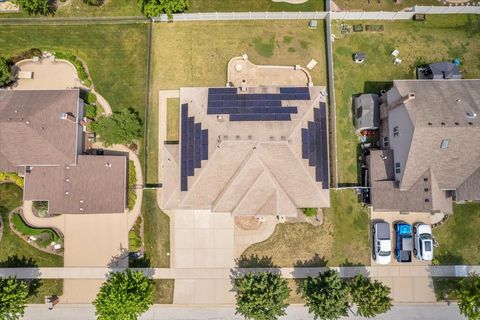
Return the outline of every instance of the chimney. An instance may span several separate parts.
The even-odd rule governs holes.
[[[67,120],[73,123],[76,123],[76,117],[70,113],[67,113],[63,112],[59,114],[60,118],[60,119],[65,120]]]
[[[395,101],[387,106],[387,109],[390,110],[402,104],[407,102],[408,101],[415,99],[415,95],[414,93],[410,93],[406,95]]]

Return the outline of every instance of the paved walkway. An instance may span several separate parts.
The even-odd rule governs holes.
[[[167,117],[167,99],[174,98],[179,98],[180,94],[180,90],[159,90],[159,108],[158,117],[159,115],[158,124],[158,159],[159,164],[158,167],[158,181],[162,181],[163,177],[162,169],[163,160],[163,156],[164,142],[166,141],[167,131],[167,123],[166,125]],[[159,205],[161,205],[161,199],[159,199]],[[161,193],[159,191],[159,196]]]
[[[153,279],[230,279],[231,276],[238,277],[249,272],[258,272],[263,271],[280,272],[283,278],[290,279],[303,279],[310,275],[314,276],[328,268],[283,268],[279,269],[269,268],[156,268],[132,268],[132,270],[137,270],[142,272]],[[463,266],[432,266],[428,267],[416,266],[394,267],[335,267],[330,269],[338,271],[341,277],[346,278],[352,277],[357,274],[361,274],[368,275],[372,277],[391,277],[403,278],[431,276],[434,277],[465,277],[471,272],[475,272],[480,273],[480,266]],[[5,277],[14,276],[24,279],[87,279],[94,280],[105,279],[110,271],[121,271],[126,268],[84,267],[44,268],[0,268],[0,276]]]
[[[234,306],[198,307],[187,306],[183,307],[167,305],[154,305],[144,314],[139,317],[140,320],[228,320],[232,319],[241,320],[245,318],[235,314]],[[437,303],[433,304],[397,304],[387,313],[375,317],[375,319],[390,320],[454,320],[467,319],[460,315],[459,310],[457,305],[453,303],[449,305],[445,303]],[[31,305],[27,306],[23,320],[55,320],[59,319],[80,320],[95,320],[94,310],[93,306],[89,304],[83,305],[67,305],[60,303],[52,310],[48,310],[45,305]],[[278,319],[283,320],[313,320],[313,316],[309,314],[306,307],[299,305],[292,305],[287,308],[287,315]],[[364,318],[354,316],[350,310],[348,317],[343,317],[340,319],[356,320],[360,320]]]

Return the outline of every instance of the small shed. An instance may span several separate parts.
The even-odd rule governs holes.
[[[366,57],[365,53],[360,52],[356,52],[355,54],[354,52],[353,59],[355,63],[363,63],[364,63],[364,62],[366,58]]]
[[[380,122],[379,99],[379,95],[375,94],[363,94],[354,98],[355,122],[358,135],[363,130],[374,130],[379,128]]]
[[[459,66],[453,63],[448,61],[433,63],[429,65],[426,71],[427,78],[432,79],[462,79],[462,75]]]

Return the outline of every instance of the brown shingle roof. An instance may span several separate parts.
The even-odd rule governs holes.
[[[49,213],[120,213],[124,211],[126,200],[126,186],[127,168],[126,157],[120,156],[94,156],[80,155],[76,166],[34,167],[30,173],[26,173],[25,180],[25,200],[49,200]]]
[[[69,113],[78,118],[79,89],[70,90],[0,90],[0,151],[5,159],[14,166],[27,165],[44,165],[75,164],[77,135],[78,124],[70,121],[60,119],[59,113]]]
[[[415,127],[406,164],[400,186],[401,190],[409,190],[427,170],[431,170],[437,181],[440,189],[456,189],[478,169],[480,164],[480,80],[417,80],[413,81],[403,80],[396,80],[394,84],[393,92],[390,96],[395,97],[395,89],[400,97],[413,93],[416,97],[397,107],[406,108]],[[440,148],[443,139],[449,139],[448,148],[444,149]],[[476,118],[471,118],[466,114],[470,112],[478,114]]]

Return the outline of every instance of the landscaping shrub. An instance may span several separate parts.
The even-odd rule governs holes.
[[[103,4],[103,0],[83,0],[84,2],[85,3],[92,6],[101,6]]]
[[[139,217],[136,222],[132,229],[129,232],[129,251],[131,252],[135,252],[139,250],[142,246],[142,240],[140,234],[140,230],[142,219],[143,218]]]
[[[30,14],[35,14],[48,15],[49,13],[53,13],[53,8],[50,4],[50,0],[13,0],[12,2],[17,5],[21,7],[22,10],[24,10]]]
[[[91,119],[95,119],[97,115],[97,107],[94,105],[87,104],[85,107],[85,114],[87,118]]]
[[[48,212],[48,201],[33,201],[32,205],[39,213],[43,213],[44,214]]]
[[[27,225],[18,213],[12,216],[12,222],[16,230],[23,234],[27,236],[33,236],[39,239],[36,243],[42,247],[47,247],[53,241],[57,243],[62,243],[61,238],[56,232],[51,229],[39,228],[33,228]]]
[[[136,180],[135,165],[133,161],[129,159],[129,183],[128,202],[128,206],[129,210],[132,210],[135,204],[136,200],[136,195],[135,190]]]
[[[10,58],[9,61],[12,65],[22,60],[28,59],[32,59],[34,57],[40,57],[42,56],[42,52],[40,49],[36,48],[31,48],[31,49],[24,51],[19,54],[15,56]]]
[[[83,83],[85,86],[89,87],[91,86],[91,82],[83,64],[76,56],[70,53],[60,52],[53,52],[56,57],[56,58],[66,60],[70,62],[76,67],[79,78]]]
[[[1,87],[9,83],[10,81],[11,70],[10,65],[9,65],[7,60],[1,57],[0,58],[0,87]]]
[[[187,9],[189,5],[189,0],[139,0],[141,11],[148,17],[154,17],[159,16],[165,12],[171,20],[173,13],[181,12]]]
[[[23,188],[24,184],[24,179],[16,174],[17,173],[1,172],[0,173],[0,182],[12,182],[16,184],[18,186]]]
[[[317,209],[315,208],[303,208],[302,210],[305,216],[310,217],[315,217],[317,214]]]
[[[121,144],[128,145],[138,138],[142,136],[142,121],[137,112],[129,108],[121,111],[113,113],[112,115],[99,117],[97,121],[89,123],[89,129],[98,135],[100,140],[106,147],[116,144]]]
[[[96,95],[94,93],[90,92],[88,92],[86,96],[86,102],[90,104],[92,104],[96,103],[97,99]]]

